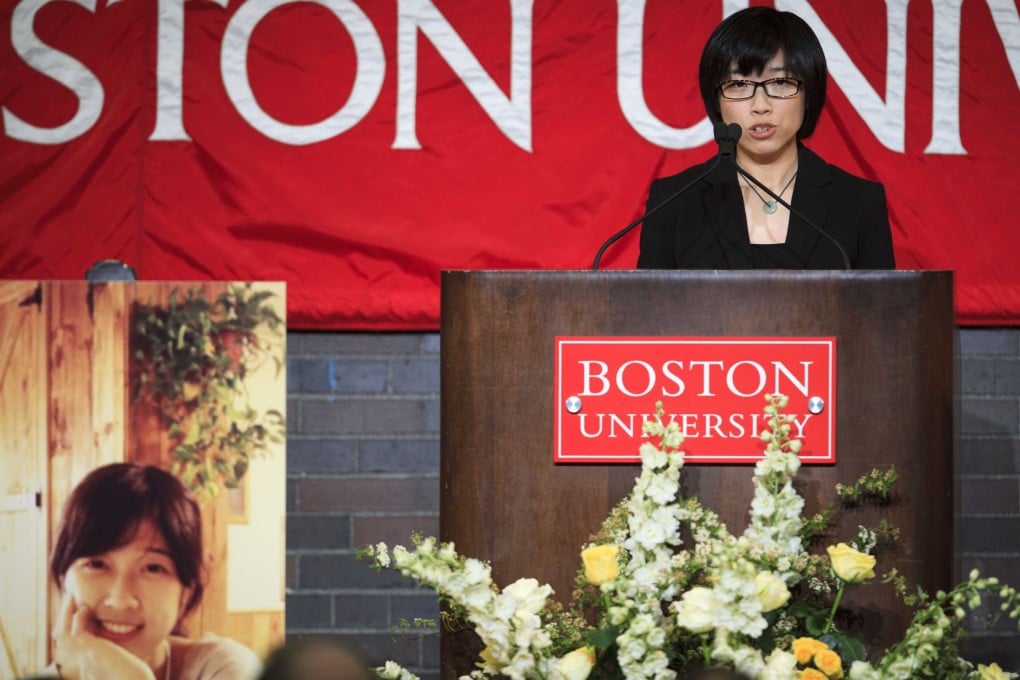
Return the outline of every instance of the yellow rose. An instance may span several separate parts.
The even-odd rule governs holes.
[[[800,675],[798,676],[798,680],[828,680],[827,676],[822,672],[812,668],[808,668],[801,671]]]
[[[829,679],[836,680],[843,677],[842,661],[840,657],[836,652],[829,649],[819,650],[814,656],[813,660],[816,667],[824,673]]]
[[[979,680],[1006,680],[1007,677],[1001,668],[996,662],[988,666],[981,664],[978,665]]]
[[[617,559],[619,547],[615,545],[595,545],[582,550],[581,555],[584,566],[584,574],[587,580],[597,586],[613,580],[617,577],[619,570]]]
[[[806,637],[802,637],[795,640],[792,646],[792,650],[798,664],[805,665],[810,662],[818,651],[827,650],[828,646],[824,643],[813,638]]]
[[[784,606],[791,596],[785,582],[779,577],[770,572],[761,572],[755,578],[756,597],[761,603],[763,612],[769,612]]]
[[[581,647],[565,655],[560,660],[559,669],[562,677],[566,680],[585,680],[593,669],[595,661],[595,654],[593,649],[589,647]]]
[[[829,546],[827,549],[834,572],[842,580],[849,583],[855,583],[874,578],[875,574],[873,570],[877,560],[872,556],[855,550],[843,542],[835,546]]]

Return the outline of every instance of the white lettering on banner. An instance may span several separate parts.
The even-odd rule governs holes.
[[[241,116],[259,131],[274,140],[291,145],[306,145],[325,140],[345,132],[361,120],[373,106],[381,90],[385,68],[385,59],[381,42],[372,23],[360,8],[349,0],[248,0],[239,7],[227,26],[221,50],[221,72],[228,95]],[[247,74],[247,59],[250,37],[258,22],[271,11],[293,2],[313,2],[330,10],[340,21],[351,36],[357,58],[357,66],[353,87],[347,102],[336,112],[321,122],[305,125],[293,125],[280,122],[265,113],[255,100]]]
[[[454,29],[430,0],[399,0],[398,5],[398,81],[395,149],[421,149],[416,133],[416,107],[418,60],[417,35],[419,29],[432,43],[500,130],[517,146],[530,152],[532,148],[531,103],[532,67],[532,0],[511,0],[512,24],[511,28],[510,97],[506,97]]]
[[[14,50],[25,62],[39,72],[57,81],[72,91],[79,100],[77,112],[69,121],[55,127],[39,127],[25,121],[2,106],[2,116],[6,134],[12,138],[21,141],[39,144],[60,144],[71,140],[87,132],[99,118],[104,100],[104,92],[100,81],[86,66],[72,57],[43,43],[34,32],[35,15],[52,0],[21,0],[14,9],[11,22],[11,39]],[[91,12],[95,13],[95,0],[70,0]]]
[[[765,424],[765,416],[759,413],[738,413],[725,415],[714,413],[692,414],[669,413],[663,424],[677,423],[685,439],[757,439]],[[639,413],[600,413],[588,414],[580,413],[577,418],[580,435],[587,439],[614,438],[632,438],[639,435],[643,438],[649,436],[643,432],[643,421],[664,420],[655,414]],[[792,423],[796,432],[790,435],[799,438],[804,438],[804,430],[812,414],[793,414]]]
[[[933,75],[933,135],[925,153],[967,154],[960,139],[959,119],[960,45],[962,0],[933,0],[933,24],[934,42],[933,49],[936,59]],[[1016,84],[1020,88],[1020,13],[1014,0],[987,0],[990,15],[1002,42]]]
[[[654,115],[648,107],[643,91],[643,57],[645,0],[618,0],[617,55],[617,96],[622,112],[629,123],[642,137],[664,148],[681,149],[697,147],[713,139],[712,125],[706,115],[698,123],[686,128],[674,128],[667,125]],[[723,18],[749,6],[749,0],[723,0]]]
[[[605,396],[614,386],[620,393],[630,397],[645,397],[652,393],[659,384],[659,371],[646,361],[632,360],[622,363],[616,370],[612,382],[609,377],[610,367],[606,362],[598,360],[579,360],[583,388],[579,396]],[[741,360],[726,367],[722,361],[691,360],[688,371],[694,373],[696,369],[701,369],[702,390],[697,397],[714,397],[712,368],[718,368],[717,375],[721,375],[730,394],[745,398],[765,394],[768,381],[768,373],[761,363],[749,360]],[[769,361],[772,373],[771,393],[780,393],[790,395],[795,391],[808,397],[810,369],[813,362],[801,361],[802,376],[799,380],[787,365],[779,361]],[[684,371],[684,362],[676,360],[666,360],[659,368],[666,383],[659,388],[659,395],[666,397],[677,397],[685,393],[686,386],[684,380],[675,370]]]
[[[908,0],[886,0],[887,48],[885,74],[885,101],[878,95],[852,61],[840,43],[824,24],[806,0],[776,0],[777,9],[794,12],[806,21],[817,34],[825,52],[830,74],[879,141],[891,151],[905,152],[906,37]]]
[[[384,80],[385,58],[378,31],[354,0],[249,0],[239,4],[224,33],[220,54],[221,77],[233,106],[254,129],[283,144],[308,145],[342,134],[362,120],[376,103]],[[272,118],[256,103],[246,67],[250,38],[255,27],[271,10],[295,2],[313,2],[331,10],[351,36],[358,62],[348,102],[322,122],[292,126]],[[418,149],[416,118],[419,31],[427,37],[503,134],[521,149],[532,150],[532,68],[533,0],[511,0],[510,96],[503,93],[431,0],[398,0],[396,128],[393,149]],[[894,151],[904,152],[908,0],[886,0],[885,96],[879,96],[807,0],[776,0],[775,7],[799,14],[813,27],[825,49],[833,78],[881,144]],[[58,145],[89,132],[103,112],[104,86],[86,65],[39,40],[33,25],[39,10],[53,0],[19,0],[12,14],[10,39],[15,53],[30,67],[68,88],[78,100],[78,109],[69,121],[52,127],[37,126],[0,105],[5,132],[9,137],[29,143]],[[626,120],[643,137],[664,148],[692,148],[710,141],[712,134],[706,117],[688,128],[673,128],[660,121],[648,108],[642,85],[645,0],[617,0],[617,99]],[[933,62],[932,137],[924,153],[966,154],[959,131],[961,0],[933,0]],[[183,52],[185,21],[184,0],[158,0],[156,117],[151,141],[190,140],[183,122]],[[1016,81],[1020,86],[1020,16],[1014,0],[985,0]],[[724,17],[749,5],[749,0],[722,0]],[[96,0],[69,0],[95,14]],[[227,9],[229,0],[210,0]],[[108,6],[125,0],[109,0]]]
[[[960,10],[963,0],[941,0],[933,3],[933,51],[940,61],[933,70],[933,110],[932,137],[924,153],[966,154],[960,135],[959,124],[959,81],[960,61],[959,42],[961,22]]]
[[[156,141],[190,140],[183,123],[183,55],[184,33],[184,0],[158,0],[157,57],[157,92],[155,126],[149,139]],[[225,9],[229,0],[210,0]],[[108,0],[108,4],[113,4],[124,0]]]
[[[706,116],[692,126],[685,128],[674,128],[665,124],[651,112],[645,99],[643,85],[643,60],[645,0],[618,0],[617,51],[617,98],[624,116],[630,124],[642,137],[659,146],[676,149],[694,148],[713,139],[712,125]]]
[[[1020,87],[1020,12],[1014,0],[987,0],[993,21],[998,31],[1006,52],[1007,57],[1016,82]]]

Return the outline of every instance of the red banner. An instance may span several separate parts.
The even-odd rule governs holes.
[[[0,278],[80,278],[95,260],[114,257],[131,263],[143,279],[255,279],[287,281],[290,324],[296,328],[436,329],[440,270],[445,269],[583,269],[605,238],[641,213],[649,182],[709,157],[715,150],[695,82],[701,45],[724,14],[749,4],[738,0],[396,0],[5,0],[0,11],[0,243]],[[957,270],[958,316],[962,324],[1020,324],[1020,234],[1009,206],[1016,190],[1020,137],[1011,132],[1020,116],[1020,25],[1016,0],[862,0],[854,3],[784,0],[774,4],[802,15],[818,32],[828,57],[832,82],[826,112],[808,145],[833,164],[886,184],[898,267]],[[608,268],[632,268],[636,260],[637,231],[603,259]]]

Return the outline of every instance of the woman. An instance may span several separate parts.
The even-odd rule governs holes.
[[[55,656],[50,671],[67,680],[110,678],[114,680],[242,680],[254,678],[261,668],[255,653],[234,641],[208,634],[197,641],[182,636],[182,620],[201,602],[203,559],[201,519],[199,506],[174,475],[155,467],[124,463],[107,465],[94,470],[75,488],[65,506],[50,563],[51,574],[61,591],[62,603],[54,627]]]
[[[808,25],[794,14],[765,7],[752,7],[731,15],[716,28],[704,48],[699,65],[700,90],[708,116],[713,123],[738,124],[742,130],[736,149],[736,164],[792,205],[794,214],[744,177],[726,161],[663,209],[644,222],[641,238],[638,268],[752,269],[756,268],[841,269],[846,266],[843,255],[830,239],[838,241],[853,269],[887,269],[895,267],[884,190],[880,184],[857,178],[827,163],[801,144],[814,130],[824,104],[827,70],[822,46]],[[708,163],[652,183],[648,200],[649,210],[709,170]]]

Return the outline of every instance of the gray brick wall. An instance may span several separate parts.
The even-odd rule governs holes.
[[[438,609],[432,592],[419,589],[396,573],[375,571],[355,558],[355,550],[376,541],[406,544],[411,533],[438,534],[439,454],[439,345],[438,334],[288,333],[288,399],[287,636],[338,637],[362,647],[374,663],[390,658],[430,678],[438,667],[437,637],[399,639],[390,632],[402,619],[437,618]]]
[[[1020,329],[963,329],[960,334],[961,364],[961,445],[959,470],[960,484],[959,547],[961,574],[977,567],[983,574],[996,576],[1020,588],[1020,434]],[[1004,667],[1020,672],[1020,640],[1015,621],[1001,620],[990,627],[975,618],[970,622],[971,636],[964,645],[966,656],[976,660],[1005,660]]]
[[[439,335],[434,333],[293,333],[288,334],[288,417],[287,636],[338,637],[361,646],[375,663],[392,658],[429,679],[438,676],[438,639],[394,636],[390,630],[402,619],[437,618],[437,606],[430,592],[415,588],[396,574],[375,571],[355,559],[354,550],[371,542],[406,543],[411,533],[438,534],[439,404]],[[1020,329],[962,329],[961,334],[961,387],[960,526],[959,567],[964,574],[974,567],[1020,586]],[[973,619],[964,655],[975,661],[999,660],[1007,669],[1020,670],[1020,639],[1014,622],[1000,621],[989,629]]]

